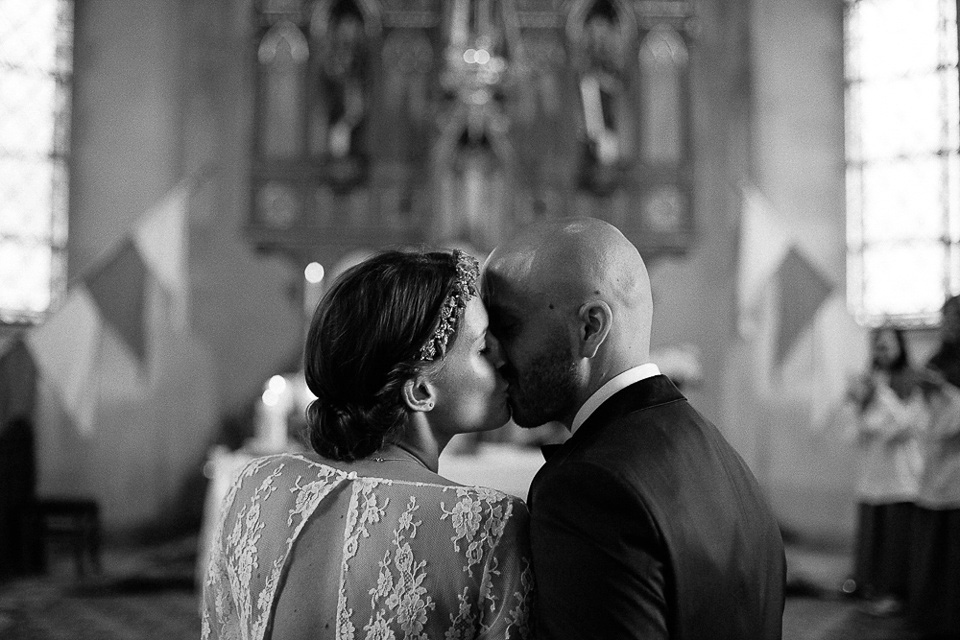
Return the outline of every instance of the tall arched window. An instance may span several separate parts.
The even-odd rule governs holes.
[[[0,323],[28,323],[40,320],[65,289],[67,224],[67,173],[73,28],[73,4],[71,0],[0,0]]]
[[[929,325],[936,322],[945,296],[960,292],[960,89],[958,85],[957,0],[848,0],[846,7],[848,295],[851,308],[863,324]]]

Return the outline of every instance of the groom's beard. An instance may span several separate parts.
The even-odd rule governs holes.
[[[533,428],[572,414],[578,393],[577,375],[575,362],[566,351],[566,344],[560,343],[531,361],[523,372],[519,372],[508,364],[501,370],[509,385],[508,392],[513,421],[518,425],[525,428]]]

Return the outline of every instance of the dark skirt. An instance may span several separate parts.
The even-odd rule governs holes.
[[[932,510],[916,506],[914,521],[914,536],[911,556],[913,565],[908,602],[908,608],[913,624],[926,636],[952,638],[960,638],[960,509]]]
[[[858,529],[854,576],[860,593],[866,598],[892,596],[906,600],[910,586],[911,566],[912,531],[914,519],[914,505],[908,501],[888,504],[872,504],[860,503],[858,507]]]

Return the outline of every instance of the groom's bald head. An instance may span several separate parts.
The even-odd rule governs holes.
[[[644,262],[633,244],[614,226],[594,218],[568,218],[540,222],[523,229],[491,253],[484,268],[484,298],[490,310],[492,330],[503,344],[508,363],[522,377],[525,356],[542,355],[544,351],[566,343],[571,358],[583,369],[581,359],[590,358],[590,381],[580,380],[581,385],[593,386],[619,372],[648,360],[652,315],[652,302],[649,278]],[[518,325],[532,330],[521,344],[504,327]],[[601,333],[590,337],[592,329]]]
[[[485,266],[485,291],[494,300],[498,289],[503,289],[537,304],[578,305],[593,299],[602,299],[623,312],[631,327],[622,327],[632,333],[644,328],[649,334],[652,303],[649,279],[645,264],[635,246],[613,225],[594,218],[568,218],[541,222],[527,227],[492,252]]]

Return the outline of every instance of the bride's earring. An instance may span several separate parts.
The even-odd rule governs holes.
[[[429,411],[433,409],[435,402],[433,395],[434,391],[431,384],[420,375],[405,382],[402,391],[402,396],[405,404],[410,410],[422,412]]]

